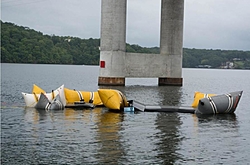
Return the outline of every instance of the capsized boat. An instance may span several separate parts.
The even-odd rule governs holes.
[[[227,94],[223,94],[209,97],[200,99],[198,105],[198,107],[195,113],[205,114],[209,114],[228,113],[234,113],[236,109],[242,95],[243,91],[235,91],[237,92],[232,92]]]
[[[112,110],[121,110],[125,108],[123,107],[128,107],[129,105],[129,104],[124,94],[118,90],[112,89],[98,89],[98,92],[101,99],[105,107],[106,107]]]

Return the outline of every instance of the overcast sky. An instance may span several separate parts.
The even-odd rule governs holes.
[[[250,0],[185,0],[184,19],[184,48],[211,49],[238,50],[250,50]],[[1,20],[4,22],[11,22],[17,25],[28,27],[45,34],[61,36],[72,36],[84,39],[93,38],[100,38],[101,0],[1,0]],[[130,44],[137,44],[144,47],[150,47],[159,46],[160,36],[160,12],[161,0],[127,0],[127,38],[126,42]]]

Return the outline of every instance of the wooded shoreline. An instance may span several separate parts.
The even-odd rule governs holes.
[[[19,26],[9,22],[1,22],[1,63],[20,63],[43,64],[63,64],[86,65],[98,65],[100,56],[100,39],[95,39],[91,38],[87,39],[82,39],[77,37],[65,36],[45,35],[41,32],[36,31],[27,27]],[[218,49],[214,50],[210,49],[195,49],[183,48],[183,68],[194,68],[198,66],[210,66],[209,68],[243,69],[247,69],[250,68],[250,51],[232,50],[222,50]],[[149,48],[140,46],[135,44],[131,45],[127,43],[126,46],[126,51],[134,53],[147,53],[158,54],[160,51],[159,47],[153,47]]]

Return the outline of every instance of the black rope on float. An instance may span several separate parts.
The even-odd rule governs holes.
[[[38,98],[36,94],[37,93],[33,93],[34,96],[36,100],[37,103],[39,99]]]
[[[123,106],[124,108],[126,104],[125,100],[126,100],[123,94],[119,92],[119,93],[122,98],[123,102]]]
[[[92,92],[90,92],[90,98],[89,103],[93,103],[94,97],[94,93]]]
[[[76,91],[78,94],[81,102],[84,102],[84,97],[83,97],[81,92],[80,91]]]
[[[56,98],[55,97],[54,90],[52,90],[52,99]]]

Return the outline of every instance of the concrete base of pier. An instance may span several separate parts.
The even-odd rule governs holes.
[[[164,77],[166,78],[161,77],[159,78],[158,79],[158,85],[161,86],[182,86],[183,79],[181,78],[172,78]]]
[[[98,81],[98,85],[111,86],[125,86],[125,78],[123,77],[99,77]]]

